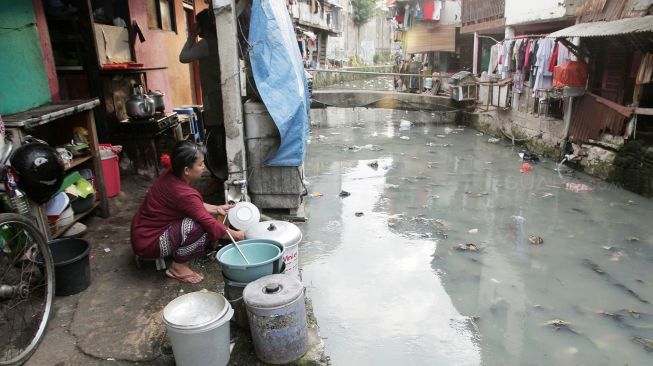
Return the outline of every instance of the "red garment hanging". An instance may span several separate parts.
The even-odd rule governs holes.
[[[525,56],[524,63],[523,67],[527,69],[529,64],[530,58],[531,43],[530,39],[528,39],[525,51]]]
[[[548,70],[549,72],[553,72],[557,62],[557,58],[559,49],[559,42],[556,41],[555,45],[554,50],[551,55],[551,57],[548,66]]]
[[[432,20],[435,9],[435,0],[425,0],[424,4],[423,5],[423,10],[424,20]]]

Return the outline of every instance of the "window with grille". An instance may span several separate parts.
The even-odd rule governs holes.
[[[174,7],[174,0],[148,0],[147,2],[148,24],[149,28],[177,32],[177,30]]]

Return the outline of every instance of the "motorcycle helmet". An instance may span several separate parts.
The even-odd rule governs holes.
[[[35,142],[30,142],[18,148],[12,155],[10,159],[10,163],[17,176],[17,185],[30,199],[39,204],[47,202],[59,189],[62,183],[64,175],[64,167],[59,157],[53,148],[43,143]]]

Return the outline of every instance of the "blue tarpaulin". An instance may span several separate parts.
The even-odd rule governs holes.
[[[299,166],[303,164],[305,153],[305,142],[308,137],[310,98],[308,94],[308,86],[302,61],[292,22],[284,0],[254,0],[250,19],[249,38],[249,53],[251,66],[257,89],[262,100],[280,132],[281,140],[279,149],[263,163],[268,166]]]

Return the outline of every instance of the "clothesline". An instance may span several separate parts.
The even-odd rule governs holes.
[[[527,35],[522,35],[504,38],[505,39],[502,41],[510,40],[526,39],[539,38],[544,38],[549,34],[531,34]],[[498,43],[503,42],[501,41],[499,41]]]

